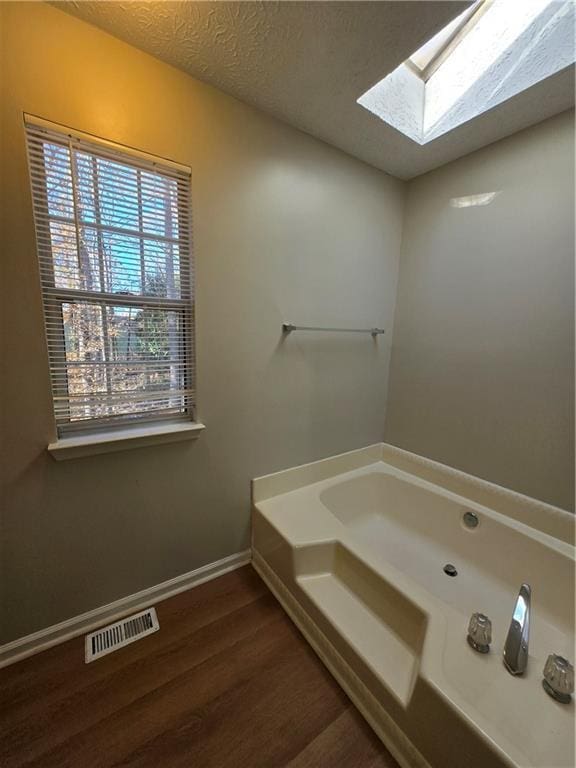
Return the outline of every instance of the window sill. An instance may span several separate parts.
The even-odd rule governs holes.
[[[195,422],[185,422],[156,425],[136,426],[127,428],[61,438],[48,445],[48,450],[52,457],[58,461],[160,444],[180,441],[197,439],[205,428],[203,424]]]

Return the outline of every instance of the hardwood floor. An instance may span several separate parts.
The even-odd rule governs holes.
[[[0,671],[0,767],[5,768],[106,768],[114,766],[173,768],[399,768],[312,651],[250,565],[156,605],[161,631],[88,665],[84,665],[82,636]]]

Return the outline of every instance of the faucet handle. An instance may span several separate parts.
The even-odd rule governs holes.
[[[488,653],[490,644],[492,639],[492,627],[490,619],[485,615],[481,613],[473,613],[470,620],[468,630],[467,640],[470,646],[475,650],[481,653]]]
[[[550,654],[545,664],[543,672],[544,678],[542,682],[545,691],[553,698],[563,703],[570,703],[571,699],[571,695],[574,691],[574,668],[564,657],[554,654]]]

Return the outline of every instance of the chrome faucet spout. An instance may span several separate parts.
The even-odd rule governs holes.
[[[516,601],[510,626],[504,648],[504,664],[509,672],[513,675],[522,675],[526,670],[528,658],[531,602],[531,587],[527,584],[522,584]]]

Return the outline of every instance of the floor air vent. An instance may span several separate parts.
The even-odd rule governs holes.
[[[85,639],[85,662],[89,663],[158,630],[159,625],[155,609],[150,608],[87,635]]]

